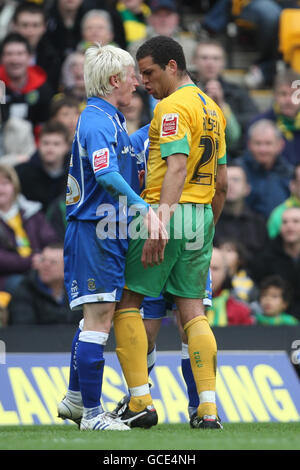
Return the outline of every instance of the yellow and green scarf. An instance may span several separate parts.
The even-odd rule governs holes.
[[[278,105],[274,104],[273,108],[277,119],[276,124],[278,128],[279,129],[286,140],[290,141],[294,139],[294,132],[296,131],[300,131],[300,109],[297,114],[294,118],[287,117],[280,114]]]

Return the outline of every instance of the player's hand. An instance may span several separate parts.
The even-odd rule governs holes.
[[[148,212],[144,218],[144,222],[147,228],[148,232],[149,238],[153,240],[159,240],[159,239],[168,241],[168,233],[163,223],[152,208],[150,207]]]
[[[151,268],[155,265],[159,265],[164,259],[164,253],[166,244],[166,240],[160,239],[156,240],[148,238],[145,242],[143,248],[142,254],[141,261],[145,269],[150,266]]]
[[[139,184],[140,188],[142,188],[144,184],[145,178],[145,170],[140,170],[138,173]]]
[[[145,268],[148,266],[158,265],[163,261],[164,255],[165,247],[168,241],[168,233],[164,225],[160,219],[156,214],[152,208],[150,207],[149,211],[144,219],[145,224],[147,228],[149,237],[146,241],[143,248],[142,256],[141,260]]]

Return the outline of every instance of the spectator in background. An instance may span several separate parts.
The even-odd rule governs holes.
[[[209,80],[206,84],[205,91],[207,95],[211,97],[222,110],[224,115],[226,119],[226,146],[229,156],[234,156],[235,152],[238,148],[241,137],[242,130],[240,125],[236,117],[232,111],[229,105],[225,102],[224,93],[220,81],[216,80]]]
[[[46,35],[47,21],[46,14],[43,7],[38,4],[30,2],[21,2],[16,9],[13,18],[13,30],[26,38],[31,48],[31,65],[39,65],[47,74],[47,79],[53,90],[56,93],[58,85],[58,80],[60,73],[60,67],[61,65],[56,52]]]
[[[57,52],[61,64],[71,52],[75,51],[81,40],[81,21],[83,17],[89,10],[99,8],[99,2],[96,0],[55,0],[48,12],[49,21],[47,27],[47,35]],[[114,27],[115,36],[114,39],[121,47],[126,48],[125,34],[122,20],[116,9],[109,6],[109,1],[102,0],[100,3],[101,9],[105,9],[111,14]]]
[[[246,201],[251,189],[247,181],[246,173],[241,166],[233,163],[228,165],[227,169],[228,187],[225,203],[222,213],[215,228],[215,233],[214,242],[218,245],[223,238],[239,240],[244,246],[250,257],[255,256],[257,252],[263,249],[268,239],[267,235],[265,218],[251,210]]]
[[[248,138],[248,150],[237,161],[244,168],[251,191],[247,198],[247,202],[252,210],[268,218],[273,209],[287,198],[290,194],[289,185],[293,172],[293,167],[283,158],[282,153],[284,146],[284,142],[278,129],[272,121],[264,120],[256,121],[249,129]]]
[[[4,82],[6,89],[5,104],[1,106],[3,122],[6,122],[10,117],[14,117],[29,120],[35,127],[45,122],[49,116],[49,103],[53,95],[53,92],[47,80],[47,74],[42,68],[36,65],[30,65],[30,47],[28,41],[21,35],[17,33],[9,33],[2,42],[0,54],[1,59],[0,74],[0,79]]]
[[[291,304],[292,296],[290,287],[286,281],[279,276],[274,275],[267,277],[261,282],[260,289],[259,301],[255,306],[255,319],[257,324],[269,326],[282,325],[295,325],[300,322],[293,316],[287,313],[286,312]]]
[[[66,184],[68,172],[69,158],[69,133],[67,128],[60,122],[48,122],[43,127],[40,134],[40,138],[37,150],[28,162],[16,166],[16,170],[20,179],[23,193],[28,199],[41,202],[45,213],[49,205],[55,198],[66,190]]]
[[[103,10],[98,10],[94,9],[87,12],[84,16],[81,21],[81,40],[77,48],[80,51],[84,51],[90,46],[95,43],[99,43],[103,45],[111,44],[116,45],[114,42],[114,33],[112,20],[110,15],[107,11]]]
[[[187,67],[190,68],[192,64],[193,53],[197,43],[193,34],[182,31],[180,27],[180,15],[175,0],[150,0],[149,4],[151,9],[151,14],[147,20],[148,25],[146,37],[143,40],[132,42],[127,48],[133,57],[135,57],[137,49],[146,40],[152,37],[161,35],[170,37],[177,41],[183,48],[186,59]]]
[[[79,109],[80,112],[85,108],[86,104],[86,93],[84,81],[84,52],[77,51],[69,54],[63,64],[61,74],[61,89],[62,95],[68,96],[76,98],[80,102]]]
[[[300,98],[298,89],[299,87],[300,74],[290,70],[280,72],[276,77],[274,83],[274,102],[271,109],[257,115],[252,122],[255,122],[262,119],[272,120],[281,133],[285,143],[282,154],[286,161],[295,166],[296,164],[300,163]]]
[[[126,119],[126,124],[129,136],[136,131],[150,122],[152,117],[152,113],[150,108],[149,99],[149,95],[141,88],[137,88],[133,94],[131,102],[129,106],[125,107],[121,107],[120,110],[124,115]]]
[[[277,0],[217,0],[216,2],[205,16],[202,22],[202,27],[206,29],[209,33],[216,34],[226,31],[227,24],[231,21],[234,21],[242,31],[252,33],[251,38],[259,55],[258,59],[249,70],[246,82],[250,88],[255,88],[265,85],[269,86],[272,82],[273,76],[276,69],[276,61],[279,57],[278,50],[278,25],[282,7]]]
[[[8,307],[9,313],[9,324],[14,325],[35,324],[44,325],[62,323],[78,323],[82,317],[82,312],[75,313],[70,310],[68,301],[64,285],[63,252],[63,244],[50,244],[43,249],[38,263],[35,270],[32,270],[23,280],[14,294]]]
[[[12,117],[7,120],[2,129],[2,145],[0,161],[3,164],[7,164],[13,166],[28,161],[30,157],[36,149],[35,137],[33,133],[33,126],[29,121],[15,117]]]
[[[68,129],[69,133],[69,144],[71,148],[74,137],[78,119],[80,112],[79,113],[80,104],[79,100],[71,96],[64,96],[56,95],[52,100],[50,107],[50,120],[60,122]]]
[[[53,200],[49,205],[46,215],[47,219],[55,231],[59,241],[64,242],[66,228],[67,224],[66,217],[66,195],[67,194],[63,193]]]
[[[0,290],[12,292],[19,282],[23,275],[31,269],[37,259],[37,254],[49,243],[56,241],[57,237],[54,231],[47,221],[41,210],[42,206],[40,203],[27,200],[21,192],[20,182],[16,172],[12,166],[0,164]]]
[[[199,41],[194,51],[193,62],[195,76],[198,86],[204,91],[210,88],[210,81],[219,82],[219,90],[217,96],[218,101],[222,104],[226,119],[230,122],[231,116],[233,115],[232,119],[237,120],[241,127],[242,134],[248,127],[249,123],[254,117],[258,113],[258,109],[256,105],[245,88],[237,84],[232,83],[224,79],[223,75],[226,64],[226,52],[221,42],[211,39]]]
[[[251,260],[250,265],[252,279],[258,284],[266,277],[275,274],[280,276],[290,284],[293,290],[293,301],[287,313],[290,313],[300,320],[300,208],[287,208],[282,216],[282,222],[280,234],[268,244],[264,251],[258,253],[256,257]]]
[[[83,0],[55,0],[48,12],[47,37],[55,49],[61,65],[68,55],[75,50],[81,39],[80,21],[86,11]]]
[[[213,295],[212,302],[212,307],[207,307],[206,313],[210,325],[214,326],[249,325],[253,325],[253,320],[250,307],[245,303],[236,299],[231,292],[231,285],[228,276],[226,261],[222,251],[217,248],[214,248],[212,254],[210,269],[211,269],[212,281],[212,291]]]
[[[300,164],[298,164],[294,170],[293,176],[290,182],[289,188],[291,193],[290,197],[281,204],[273,209],[267,222],[267,228],[269,237],[272,239],[279,235],[281,227],[282,221],[282,215],[285,210],[290,207],[300,207]]]
[[[218,245],[218,246],[225,259],[232,287],[232,294],[238,299],[248,303],[254,300],[256,295],[256,287],[253,281],[247,271],[249,256],[243,244],[238,240],[227,238],[229,239],[223,238]]]
[[[151,11],[147,3],[142,0],[123,0],[116,2],[116,7],[122,19],[124,27],[127,47],[133,43],[137,41],[142,41],[146,39],[147,33],[147,21],[150,15],[151,15]]]

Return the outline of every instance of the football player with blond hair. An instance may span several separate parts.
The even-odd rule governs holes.
[[[130,430],[130,427],[103,410],[100,403],[104,365],[104,348],[109,335],[117,304],[120,300],[124,284],[125,258],[128,246],[128,237],[124,230],[124,218],[126,229],[127,210],[134,207],[142,216],[142,220],[152,235],[162,236],[163,227],[154,212],[146,202],[137,195],[139,183],[133,151],[126,128],[125,119],[117,107],[129,105],[138,82],[136,78],[133,59],[128,52],[113,46],[94,45],[87,49],[85,56],[84,73],[87,98],[87,105],[79,117],[72,148],[66,197],[67,225],[64,248],[65,272],[65,282],[71,309],[83,309],[84,323],[78,330],[73,341],[70,372],[70,380],[67,394],[58,407],[59,416],[80,422],[80,430]],[[147,371],[147,339],[141,315],[128,314],[121,318],[130,325],[130,330],[123,329],[123,341],[121,347],[125,349],[133,370],[137,367],[144,372],[136,379],[124,375],[130,388],[141,387],[148,405],[153,405],[149,391]],[[105,230],[108,211],[114,228],[113,233]],[[116,332],[124,327],[124,322],[114,318],[114,327]],[[154,418],[153,425],[158,421],[155,409],[152,414]],[[134,343],[130,339],[133,334],[140,340]]]

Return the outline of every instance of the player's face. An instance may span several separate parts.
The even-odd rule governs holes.
[[[264,314],[270,316],[274,316],[283,312],[284,312],[287,307],[286,303],[282,297],[282,290],[277,287],[270,286],[269,288],[265,289],[262,293],[260,297],[260,303]]]
[[[153,63],[153,60],[151,56],[147,56],[147,57],[140,59],[138,63],[141,76],[142,82],[147,92],[155,98],[159,100],[164,98],[170,94],[170,81],[171,77],[169,74],[168,66],[164,70],[157,64]]]
[[[133,66],[129,66],[127,70],[127,77],[126,75],[125,81],[121,82],[118,91],[118,100],[117,98],[118,104],[117,102],[118,107],[127,106],[131,103],[132,97],[133,94],[139,84],[136,75],[135,70]]]

